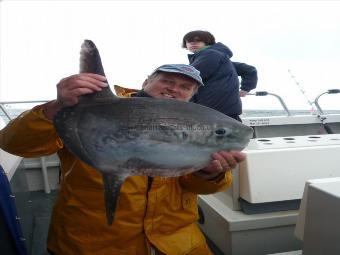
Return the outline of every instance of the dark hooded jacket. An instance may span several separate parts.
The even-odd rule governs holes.
[[[201,86],[196,94],[191,101],[212,108],[232,117],[239,116],[242,112],[242,103],[239,94],[240,85],[238,76],[241,76],[241,89],[248,92],[256,87],[257,81],[257,72],[255,67],[245,64],[246,63],[232,62],[230,59],[233,55],[230,49],[222,43],[216,43],[209,47],[196,53],[188,55],[189,63],[197,69],[199,70],[205,86]]]

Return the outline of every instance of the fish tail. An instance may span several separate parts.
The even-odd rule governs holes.
[[[108,225],[112,225],[112,224],[114,220],[115,212],[117,205],[118,200],[121,186],[125,179],[125,176],[120,176],[109,174],[104,174],[103,172],[104,192],[106,211],[107,221]]]

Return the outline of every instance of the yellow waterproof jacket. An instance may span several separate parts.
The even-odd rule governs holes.
[[[77,158],[66,149],[57,134],[51,121],[45,118],[41,106],[37,106],[10,122],[0,133],[0,147],[8,152],[25,157],[34,157],[51,154],[57,152],[61,163],[61,179],[60,190],[53,210],[48,237],[48,249],[57,255],[145,255],[150,254],[150,244],[165,254],[172,255],[188,254],[197,255],[206,255],[211,253],[196,222],[198,217],[197,208],[197,194],[206,194],[220,191],[231,184],[231,171],[226,172],[225,178],[216,182],[203,180],[192,174],[180,177],[155,177],[149,190],[147,176],[133,176],[126,179],[122,186],[113,225],[109,227],[106,222],[102,177],[100,173]]]

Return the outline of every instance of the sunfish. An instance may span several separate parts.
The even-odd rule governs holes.
[[[177,101],[172,99],[134,98],[120,98],[114,95],[110,88],[106,87],[102,91],[82,96],[75,106],[62,108],[56,115],[54,119],[54,125],[66,148],[83,161],[102,173],[104,184],[107,221],[110,226],[114,219],[114,215],[121,185],[128,176],[136,175],[159,176],[181,176],[201,169],[211,162],[211,154],[220,150],[241,150],[248,144],[253,132],[251,128],[213,109],[193,103]],[[89,40],[85,40],[81,47],[80,58],[80,72],[93,73],[105,75],[98,50],[94,43]]]

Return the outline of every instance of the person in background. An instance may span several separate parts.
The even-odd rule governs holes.
[[[131,176],[126,179],[121,188],[119,199],[115,214],[115,219],[112,226],[107,225],[104,202],[102,177],[99,172],[77,158],[64,146],[53,125],[52,118],[62,107],[74,105],[78,103],[79,96],[99,91],[108,85],[104,76],[88,73],[81,73],[64,78],[57,84],[57,99],[35,107],[25,112],[8,124],[5,128],[0,131],[0,148],[10,153],[26,157],[35,157],[57,153],[60,159],[61,173],[60,189],[53,210],[49,229],[48,242],[47,246],[50,254],[61,255],[146,255],[154,254],[161,255],[212,255],[204,237],[197,224],[198,215],[197,194],[209,194],[224,190],[230,185],[232,180],[231,169],[245,159],[245,155],[238,151],[220,151],[213,154],[211,162],[208,166],[194,173],[178,177],[163,177]],[[142,90],[135,92],[128,90],[120,89],[119,94],[123,96],[147,97],[185,101],[189,101],[203,83],[198,71],[193,66],[177,64],[159,66],[145,81]]]
[[[233,55],[232,51],[226,46],[220,42],[216,43],[213,35],[207,31],[196,30],[185,34],[182,41],[182,47],[193,53],[188,55],[190,65],[198,69],[205,85],[204,87],[200,87],[198,91],[191,100],[192,102],[207,106],[223,113],[237,120],[241,121],[240,116],[242,113],[242,103],[240,97],[246,96],[249,92],[256,87],[258,81],[256,68],[250,65],[238,62],[232,62],[230,59]],[[241,86],[239,80],[239,75],[241,78]]]

